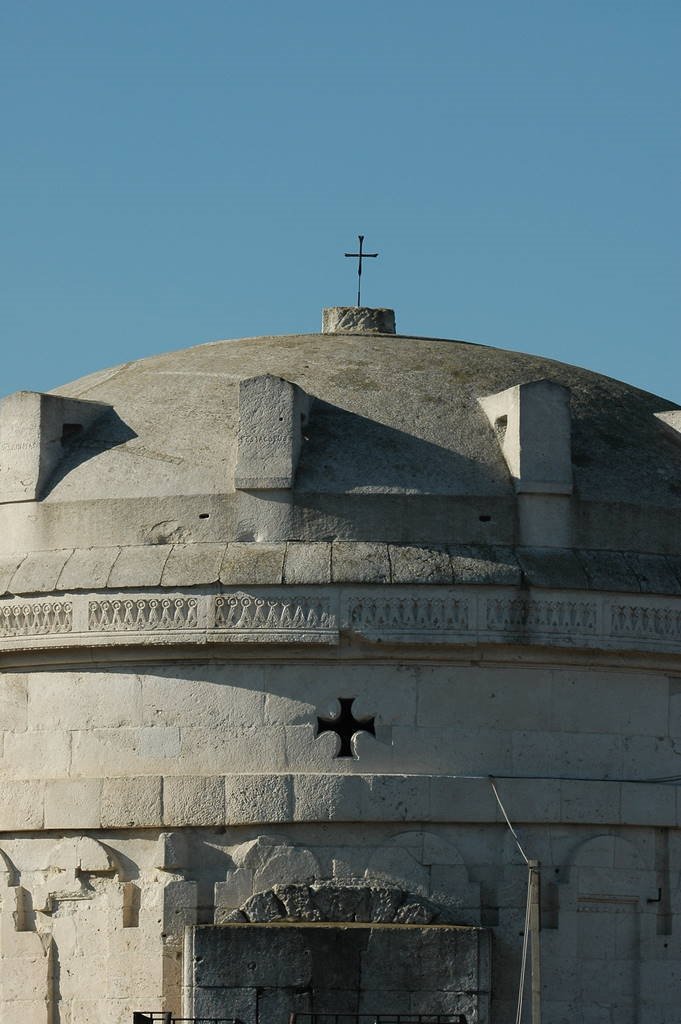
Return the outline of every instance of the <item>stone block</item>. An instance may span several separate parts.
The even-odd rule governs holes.
[[[284,907],[287,918],[292,920],[315,921],[322,920],[322,916],[314,901],[312,891],[308,885],[276,885],[274,889],[275,895]]]
[[[178,774],[229,774],[239,771],[247,773],[267,772],[275,773],[286,767],[285,750],[285,729],[273,726],[265,727],[255,725],[249,728],[235,728],[230,732],[207,728],[181,728],[182,752],[175,765]],[[166,773],[169,765],[164,765]]]
[[[564,823],[587,824],[618,824],[621,820],[621,786],[619,782],[597,781],[583,781],[563,780],[561,784],[561,819]]]
[[[101,820],[101,810],[100,806],[102,783],[101,779],[87,779],[71,780],[66,779],[45,782],[45,811],[44,828],[77,829],[98,828]]]
[[[308,417],[310,398],[302,389],[288,381],[270,374],[264,374],[239,382],[239,397],[238,453],[234,481],[236,489],[255,490],[292,489],[302,444],[302,428]]]
[[[156,725],[158,726],[147,726],[139,728],[139,753],[142,758],[152,761],[160,760],[177,759],[180,753],[181,747],[180,729],[176,726]]]
[[[286,547],[285,543],[240,543],[234,542],[228,544],[220,570],[220,581],[226,585],[242,586],[261,585],[277,585],[282,583],[284,562]]]
[[[498,782],[497,787],[505,807],[512,821],[530,823],[537,822],[544,823],[561,821],[561,782],[557,779],[503,779]]]
[[[142,689],[142,713],[144,725],[181,725],[183,730],[190,728],[232,731],[234,727],[259,726],[263,721],[265,696],[263,692],[266,688],[262,665],[232,663],[216,665],[188,665],[179,667],[167,666],[149,670],[141,677]]]
[[[27,779],[34,778],[44,779],[66,777],[69,773],[71,753],[71,734],[56,730],[52,732],[46,730],[11,733],[5,734],[4,751],[4,768],[10,777]]]
[[[561,765],[561,774],[581,778],[621,778],[623,762],[623,750],[621,738],[617,735],[598,733],[585,734],[519,730],[512,733],[513,757],[513,775],[544,775],[549,777],[555,773],[555,765]]]
[[[0,555],[0,597],[10,592],[10,582],[13,577],[26,556],[24,552],[19,554],[6,554]]]
[[[102,788],[102,806],[101,823],[102,827],[124,828],[145,827],[159,827],[162,821],[161,804],[162,778],[153,776],[105,779]]]
[[[242,905],[241,910],[250,922],[257,923],[265,923],[285,918],[286,912],[283,904],[272,891],[258,892],[251,897]]]
[[[37,551],[29,553],[21,563],[12,577],[9,587],[10,592],[14,594],[20,594],[41,593],[54,591],[59,577],[68,559],[72,553],[72,549],[62,550]]]
[[[293,778],[293,821],[361,821],[362,798],[366,781],[358,776],[341,776],[329,774],[295,774]]]
[[[27,674],[13,674],[8,672],[4,675],[0,684],[0,722],[3,730],[12,731],[23,731],[27,728],[28,718],[28,687],[32,676]]]
[[[163,779],[163,820],[166,825],[198,827],[225,824],[225,789],[223,777],[168,776]]]
[[[254,872],[254,887],[256,891],[264,890],[288,883],[305,884],[313,882],[320,874],[319,864],[313,854],[305,848],[292,846],[282,846],[275,849],[272,854],[263,865]]]
[[[121,548],[118,556],[112,567],[107,585],[111,588],[129,588],[154,587],[160,584],[164,567],[172,548],[170,544],[133,545]]]
[[[443,549],[420,547],[404,545],[388,545],[392,579],[394,583],[450,584],[453,582],[452,567],[448,552]]]
[[[332,544],[332,582],[381,583],[390,582],[390,562],[387,544],[337,541]]]
[[[28,680],[28,721],[30,729],[44,729],[83,730],[103,728],[117,728],[136,725],[141,719],[140,705],[141,687],[138,675],[123,672],[107,673],[86,670],[78,673],[63,671],[33,673]]]
[[[163,931],[175,936],[182,936],[186,927],[197,924],[198,911],[198,882],[174,880],[167,883],[163,890]]]
[[[610,590],[636,593],[640,591],[639,579],[623,553],[615,551],[601,551],[579,550],[577,555],[583,567],[591,589],[606,591]]]
[[[160,870],[180,873],[189,867],[190,859],[190,854],[187,839],[187,834],[183,832],[164,832],[159,835],[156,854],[153,865]]]
[[[500,820],[500,814],[488,778],[470,779],[444,776],[435,776],[430,779],[430,820],[442,822],[492,822]]]
[[[666,555],[646,553],[626,552],[625,557],[627,562],[637,579],[641,592],[647,593],[677,595],[681,594],[681,582],[677,577]]]
[[[225,550],[225,544],[217,543],[195,543],[173,545],[164,567],[161,580],[162,587],[179,587],[217,583],[220,577],[220,570]]]
[[[196,928],[194,932],[195,983],[198,988],[219,987],[223,989],[242,988],[247,978],[256,988],[304,987],[310,984],[312,961],[299,930],[291,927],[279,928],[249,928],[245,925],[238,928],[229,927],[205,929]]]
[[[214,893],[216,912],[215,924],[223,923],[218,917],[218,910],[222,914],[227,911],[237,909],[253,895],[253,872],[247,868],[240,867],[229,871],[225,882],[215,882]],[[244,915],[243,920],[247,920]]]
[[[429,820],[431,811],[430,804],[430,780],[427,776],[413,775],[375,775],[366,777],[366,784],[362,793],[362,820],[371,821],[416,821]]]
[[[283,573],[283,582],[290,585],[315,584],[325,584],[331,582],[331,544],[326,542],[314,542],[310,543],[296,542],[287,542]]]
[[[551,729],[552,673],[544,668],[485,668],[456,666],[452,668],[424,670],[421,674],[417,721],[420,726],[435,727],[453,726],[470,731],[497,729],[502,732],[516,728],[529,729]],[[456,746],[457,738],[452,737],[452,746]]]
[[[621,821],[623,825],[630,825],[664,827],[676,827],[676,787],[662,784],[656,785],[642,783],[640,784],[627,782],[621,784]]]
[[[105,547],[99,548],[75,549],[67,561],[58,578],[55,589],[62,591],[101,589],[106,587],[111,569],[118,555],[120,549],[116,547]]]
[[[565,732],[616,733],[626,736],[634,734],[664,735],[667,731],[667,717],[670,685],[667,678],[661,674],[639,671],[601,671],[594,668],[586,670],[566,669],[553,671],[551,728]]]
[[[490,584],[516,586],[521,584],[521,570],[514,552],[511,548],[501,547],[469,547],[450,545],[449,550],[454,582],[458,584]]]
[[[2,784],[2,800],[0,800],[0,831],[22,831],[42,828],[44,820],[44,795],[45,783],[41,781],[21,780],[11,780],[3,779]]]
[[[571,550],[562,550],[544,547],[525,547],[517,550],[517,557],[525,579],[531,586],[561,589],[588,589],[589,582],[583,566],[575,553]]]
[[[321,920],[332,922],[367,922],[370,918],[369,888],[365,886],[343,886],[336,883],[326,884],[322,883],[312,887],[311,892],[313,902],[319,914]]]
[[[71,733],[72,741],[72,748],[70,774],[77,777],[124,776],[130,772],[132,766],[140,766],[140,736],[138,728],[115,727],[111,728],[94,728],[75,730]]]
[[[293,790],[291,775],[227,775],[225,782],[226,821],[231,824],[290,822],[293,803]]]

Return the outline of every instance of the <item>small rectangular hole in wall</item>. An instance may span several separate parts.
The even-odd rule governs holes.
[[[83,432],[83,427],[81,424],[73,423],[64,423],[62,427],[61,442],[63,445],[67,445],[77,438]]]

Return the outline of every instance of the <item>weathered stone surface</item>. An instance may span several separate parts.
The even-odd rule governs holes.
[[[427,906],[425,903],[410,900],[401,905],[397,910],[394,917],[395,923],[408,924],[427,924],[433,921],[435,917],[435,913],[433,909]]]
[[[179,826],[189,825],[196,826],[206,826],[223,824],[225,820],[225,790],[223,777],[167,776],[163,782],[163,816],[164,824]]]
[[[241,381],[239,385],[239,416],[237,438],[237,463],[235,473],[235,487],[244,490],[262,491],[292,488],[302,444],[302,429],[307,420],[310,398],[302,389],[289,381],[270,374],[263,374]]]
[[[354,921],[369,921],[369,901],[368,890],[364,887],[341,886],[332,883],[315,885],[311,888],[312,898],[322,920],[343,922]]]
[[[225,550],[225,544],[207,543],[197,543],[189,545],[174,545],[165,564],[160,584],[165,587],[198,585],[214,583],[220,579],[220,569]]]
[[[315,542],[309,543],[289,542],[286,546],[286,552],[283,573],[283,582],[290,585],[307,584],[323,584],[331,582],[331,544],[327,542]]]
[[[390,562],[388,554],[388,548],[387,544],[355,543],[339,541],[333,543],[332,550],[332,578],[334,582],[350,582],[383,583],[390,581]]]
[[[292,804],[292,781],[289,775],[237,775],[225,777],[226,821],[231,824],[262,822],[278,822],[290,820]]]
[[[322,920],[322,914],[316,905],[309,887],[304,885],[279,885],[274,887],[273,891],[285,909],[285,916],[293,920],[316,921]]]
[[[3,798],[0,802],[0,829],[21,831],[31,829],[39,829],[43,827],[44,815],[44,797],[45,783],[41,781],[17,780],[3,780],[2,785]]]
[[[521,581],[521,570],[514,552],[512,548],[497,548],[469,547],[458,545],[450,545],[448,549],[450,554],[454,582],[460,584],[476,584],[519,585]]]
[[[577,554],[586,574],[590,588],[597,590],[612,590],[637,593],[640,589],[639,580],[634,570],[622,553],[611,551],[591,551],[579,550]]]
[[[443,549],[408,546],[389,545],[389,552],[392,583],[451,584],[453,579],[451,562],[448,553]]]
[[[102,786],[101,823],[103,827],[129,828],[134,827],[152,827],[161,825],[161,798],[162,780],[159,776],[105,779]]]
[[[32,552],[26,555],[12,576],[8,589],[12,593],[18,594],[41,593],[55,590],[57,582],[62,570],[72,553],[72,549],[52,550]]]
[[[169,544],[148,544],[122,547],[109,575],[108,587],[115,588],[158,586],[161,581],[163,570],[173,546]]]
[[[99,827],[101,818],[101,810],[100,806],[102,785],[101,779],[63,779],[46,782],[45,791],[45,828],[67,828],[82,829]]]
[[[388,923],[393,921],[398,908],[404,900],[404,893],[400,889],[384,887],[371,887],[369,894],[369,920],[374,923]]]
[[[284,918],[286,914],[285,907],[272,890],[264,892],[256,893],[245,902],[240,909],[250,922],[263,923]]]
[[[62,569],[56,584],[56,589],[64,591],[83,589],[98,589],[106,587],[112,567],[117,559],[120,549],[116,547],[108,548],[75,549]]]
[[[394,310],[386,308],[350,307],[331,307],[323,309],[322,326],[322,333],[367,334],[365,333],[395,334],[396,329]]]
[[[589,583],[585,571],[575,552],[568,550],[558,550],[550,548],[529,547],[517,549],[517,557],[526,580],[531,586],[565,589],[588,589]]]
[[[0,556],[0,596],[10,592],[10,583],[15,574],[26,556],[24,552],[19,554],[6,554]]]
[[[286,544],[256,544],[231,542],[227,547],[220,571],[220,580],[225,585],[257,585],[280,584],[283,578],[283,568],[286,549]]]

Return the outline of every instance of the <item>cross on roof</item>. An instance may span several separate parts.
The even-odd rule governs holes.
[[[341,742],[336,757],[353,757],[353,752],[351,742],[357,732],[366,731],[375,736],[375,716],[356,718],[351,708],[355,698],[337,698],[340,705],[340,713],[334,716],[317,718],[317,735],[330,731],[339,736]]]
[[[363,247],[364,235],[358,235],[359,245],[359,251],[355,253],[344,253],[345,257],[358,258],[358,282],[357,303],[357,307],[361,307],[361,285],[362,263],[363,259],[368,258],[374,258],[378,257],[379,253],[363,253]]]

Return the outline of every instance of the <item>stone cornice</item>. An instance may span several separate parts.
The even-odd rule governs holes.
[[[0,651],[46,650],[60,648],[101,648],[125,646],[268,645],[336,646],[343,635],[374,645],[474,646],[483,644],[532,645],[588,650],[681,653],[681,598],[502,586],[393,586],[208,587],[78,592],[0,599]]]

